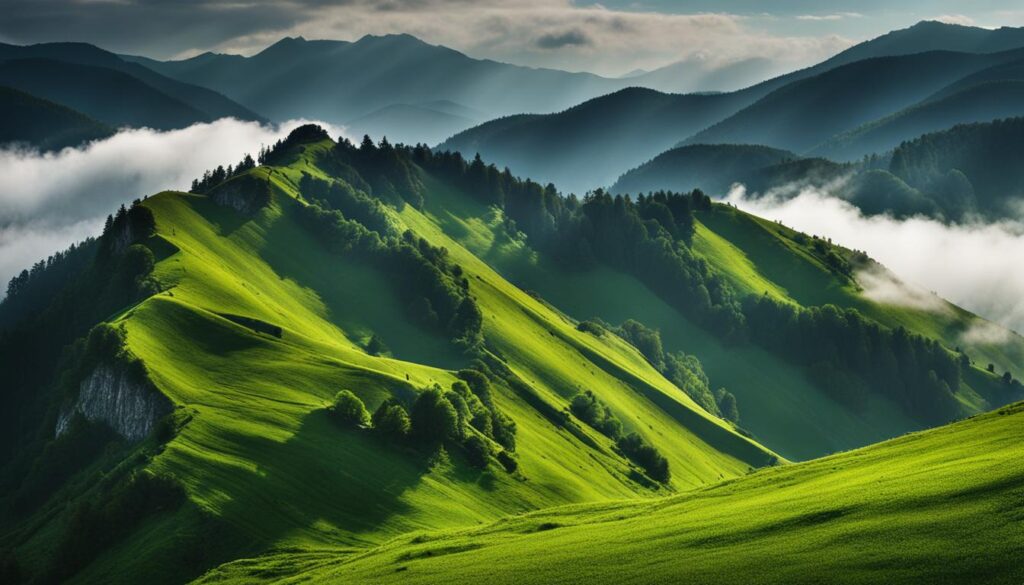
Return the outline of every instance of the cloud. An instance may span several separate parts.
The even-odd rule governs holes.
[[[990,345],[1001,345],[1010,341],[1011,337],[1010,331],[993,323],[985,321],[977,321],[971,325],[969,329],[961,334],[960,339],[965,346]]]
[[[935,17],[931,20],[948,24],[954,24],[966,26],[974,26],[977,22],[972,18],[962,14],[944,14]]]
[[[605,8],[599,4],[582,5],[571,0],[391,0],[384,2],[369,0],[271,2],[267,0],[221,3],[210,0],[191,0],[185,3],[156,0],[143,2],[91,4],[86,6],[74,0],[7,0],[4,19],[0,19],[0,35],[21,43],[72,39],[96,43],[119,52],[140,53],[162,58],[191,56],[206,50],[252,54],[286,36],[354,40],[366,34],[409,33],[432,43],[445,45],[472,55],[532,66],[555,67],[614,75],[638,68],[653,69],[703,52],[714,57],[706,62],[712,68],[756,57],[770,59],[789,69],[809,65],[853,44],[840,36],[786,36],[755,28],[749,18],[723,13],[682,14]]]
[[[853,18],[860,18],[864,15],[856,12],[840,12],[842,13],[820,14],[813,14],[797,15],[795,19],[806,21],[836,21]]]
[[[99,232],[106,216],[123,203],[164,190],[187,190],[192,180],[208,169],[237,162],[247,153],[256,153],[261,144],[272,144],[301,122],[289,122],[273,128],[228,118],[211,123],[195,125],[185,129],[163,132],[146,129],[125,130],[107,139],[84,146],[46,154],[20,149],[0,149],[0,176],[4,176],[4,189],[0,190],[0,283],[5,284],[14,274],[58,250]],[[336,137],[340,130],[325,125]]]
[[[937,313],[945,313],[950,311],[949,306],[937,295],[901,281],[892,273],[877,265],[870,268],[860,270],[853,276],[862,289],[862,295],[880,304],[912,308]]]
[[[581,46],[593,44],[592,40],[582,31],[578,29],[573,29],[558,33],[550,33],[542,35],[536,40],[536,45],[543,49],[556,49],[569,46]]]
[[[987,223],[948,224],[922,217],[898,220],[886,215],[867,217],[849,203],[812,187],[804,187],[794,198],[773,197],[749,198],[742,188],[734,189],[726,199],[745,210],[809,233],[831,238],[838,244],[865,252],[912,286],[921,287],[989,319],[1020,331],[1024,330],[1024,271],[1019,269],[1019,258],[1024,257],[1024,223],[1015,220]]]

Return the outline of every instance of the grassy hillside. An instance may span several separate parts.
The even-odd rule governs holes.
[[[87,141],[107,137],[112,133],[112,129],[74,110],[11,88],[0,87],[0,106],[8,117],[0,133],[0,143],[16,142],[31,145],[44,150],[55,149],[77,145]]]
[[[635,203],[596,197],[580,202],[475,163],[419,149],[330,141],[320,129],[307,125],[230,176],[195,184],[195,193],[162,192],[115,214],[101,237],[55,263],[70,270],[91,252],[95,258],[55,294],[33,278],[15,284],[8,302],[52,298],[0,337],[0,366],[14,374],[3,398],[15,407],[11,428],[34,424],[0,477],[5,529],[0,537],[0,576],[51,582],[133,582],[143,573],[153,582],[181,583],[229,560],[273,553],[289,575],[295,563],[334,563],[337,555],[363,555],[422,531],[467,530],[528,512],[574,504],[638,501],[700,489],[772,466],[899,435],[936,420],[932,409],[907,400],[902,386],[870,391],[857,408],[834,396],[807,365],[755,340],[722,334],[721,324],[689,310],[644,273],[614,262],[606,250],[582,238],[572,244],[589,249],[593,261],[569,268],[539,230],[553,230],[554,215],[532,219],[538,204],[584,234],[586,217],[623,213],[597,233],[612,242],[630,225],[656,230],[631,214],[695,203],[678,214],[691,228],[667,221],[655,233],[668,246],[668,227],[680,231],[671,265],[702,281],[691,289],[726,301],[706,309],[724,312],[731,295],[768,299],[784,308],[836,303],[868,315],[841,314],[880,344],[902,339],[896,351],[940,368],[954,366],[958,387],[942,391],[921,385],[927,400],[953,399],[956,413],[974,413],[1011,400],[1016,387],[974,367],[958,368],[949,351],[913,333],[944,341],[978,318],[961,311],[953,318],[870,303],[835,265],[834,254],[854,255],[694,195]],[[133,388],[152,388],[170,410],[138,444],[72,415],[68,433],[54,439],[54,430],[102,367],[116,368]],[[334,397],[345,389],[370,411],[396,404],[412,412],[413,432],[406,438],[386,434],[380,421],[340,423]],[[30,347],[35,365],[63,344],[38,341],[92,314],[105,323],[65,349],[56,368],[24,367],[18,348]],[[462,380],[476,380],[463,399],[446,398],[454,430],[429,436],[421,402]],[[500,181],[507,200],[496,206],[466,187]],[[627,318],[659,330],[666,352],[652,352],[653,333]],[[740,427],[727,420],[728,396],[739,405]],[[255,566],[264,579],[283,575],[260,562]],[[920,369],[903,361],[903,376],[916,381]],[[834,370],[857,377],[854,367],[834,360]],[[819,320],[818,314],[801,308],[800,320]],[[892,338],[899,324],[912,332]],[[581,410],[580,394],[595,406]]]
[[[1024,545],[1018,537],[1024,512],[1020,500],[1024,471],[1017,454],[1024,435],[1024,407],[1019,404],[974,419],[813,462],[767,470],[678,496],[647,501],[570,507],[519,516],[477,529],[408,535],[362,554],[348,556],[331,550],[302,550],[232,563],[207,574],[200,583],[253,582],[319,582],[432,583],[438,579],[503,583],[590,583],[614,574],[618,582],[635,583],[678,581],[737,583],[793,583],[958,582],[1017,583],[1024,575],[1019,561]]]
[[[634,348],[615,336],[597,337],[576,329],[576,323],[511,284],[441,230],[436,219],[408,205],[388,212],[396,224],[446,248],[461,269],[482,312],[485,352],[521,384],[494,379],[494,402],[517,425],[514,474],[492,462],[485,470],[470,465],[458,447],[438,456],[385,442],[368,431],[340,429],[324,411],[340,389],[351,389],[372,410],[389,397],[410,401],[431,384],[452,385],[457,369],[472,366],[472,358],[409,318],[393,274],[367,262],[329,252],[300,221],[305,202],[296,188],[304,172],[326,176],[318,161],[331,142],[301,146],[286,166],[263,166],[233,180],[254,180],[271,186],[273,202],[250,215],[216,204],[210,196],[167,192],[148,198],[142,205],[152,211],[157,229],[146,245],[158,253],[152,275],[161,291],[111,316],[110,323],[124,331],[127,353],[143,362],[148,379],[174,404],[181,430],[164,447],[136,447],[139,472],[176,479],[186,496],[178,510],[150,517],[137,528],[132,539],[116,541],[74,575],[78,582],[129,582],[139,574],[163,574],[160,582],[176,582],[211,557],[192,552],[178,573],[169,569],[181,559],[157,551],[204,548],[187,538],[215,526],[219,536],[215,550],[229,558],[280,546],[367,546],[407,532],[488,523],[506,515],[568,503],[628,498],[675,492],[740,475],[779,458],[701,408],[651,366]],[[645,478],[606,436],[560,412],[583,389],[592,391],[618,418],[627,431],[635,431],[667,457],[673,476],[664,486]],[[45,574],[75,525],[63,503],[54,503],[3,539],[28,575]],[[74,505],[102,498],[102,490],[84,491],[67,492]],[[372,355],[365,349],[373,335],[391,347],[384,355]]]

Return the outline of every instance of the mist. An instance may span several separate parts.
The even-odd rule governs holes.
[[[958,224],[946,224],[923,216],[899,220],[887,215],[866,216],[850,203],[812,187],[803,187],[795,197],[788,198],[769,195],[762,197],[749,197],[742,186],[736,186],[725,200],[744,210],[810,234],[829,238],[842,246],[863,251],[895,273],[913,294],[895,294],[892,283],[872,281],[871,276],[858,275],[859,282],[876,295],[877,300],[894,304],[930,304],[928,296],[932,292],[988,319],[1004,325],[1018,332],[1024,330],[1024,270],[1018,270],[1017,260],[1024,257],[1024,222],[1010,219],[993,223],[975,221]],[[998,342],[1006,334],[994,326],[982,331],[969,331],[970,341]]]
[[[291,121],[273,127],[230,119],[222,119],[211,123],[199,124],[183,129],[163,132],[146,129],[126,129],[107,139],[53,153],[14,148],[0,150],[0,176],[4,177],[4,187],[0,192],[0,284],[0,297],[6,293],[6,284],[12,276],[49,255],[89,236],[99,235],[105,218],[121,204],[165,190],[187,190],[193,179],[217,165],[236,164],[247,152],[256,155],[261,145],[271,145],[305,120]],[[342,129],[321,123],[336,138]]]

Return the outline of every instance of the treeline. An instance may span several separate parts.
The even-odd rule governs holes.
[[[237,165],[233,166],[229,164],[227,168],[219,166],[212,170],[205,171],[202,177],[193,180],[189,192],[196,194],[207,194],[214,188],[227,180],[243,173],[256,167],[257,164],[250,154],[246,154],[243,158]]]
[[[749,329],[755,342],[767,347],[808,368],[815,381],[836,400],[856,409],[865,407],[869,391],[880,392],[890,397],[916,418],[934,424],[946,422],[957,415],[959,409],[953,393],[959,388],[965,356],[956,357],[938,342],[909,332],[902,327],[888,329],[864,318],[855,310],[829,306],[803,308],[777,302],[765,297],[751,296],[744,303]]]
[[[752,341],[794,362],[809,368],[822,386],[841,378],[843,388],[854,388],[863,383],[892,398],[912,416],[931,423],[948,421],[958,410],[949,395],[960,387],[962,359],[935,342],[903,330],[889,330],[865,319],[854,311],[828,307],[802,308],[755,296],[742,302],[729,285],[691,250],[689,243],[697,213],[716,213],[708,197],[698,190],[687,194],[654,193],[636,198],[611,196],[598,189],[581,200],[559,196],[552,185],[545,188],[477,160],[468,163],[457,153],[434,153],[424,146],[405,149],[420,166],[447,179],[484,202],[498,206],[536,246],[550,252],[569,269],[598,261],[634,275],[680,312],[729,343]],[[859,351],[823,360],[820,347],[835,347],[840,353],[863,347],[900,348],[888,358],[896,363],[878,368]],[[849,264],[831,245],[821,241],[818,252],[839,274],[849,272]],[[778,339],[830,340],[828,344],[778,343]],[[765,319],[764,314],[791,314],[793,319]],[[842,398],[855,406],[859,400]],[[830,318],[834,312],[843,318]]]
[[[516,424],[498,410],[493,401],[491,385],[487,376],[478,370],[466,369],[458,372],[459,379],[452,384],[450,390],[445,390],[438,385],[422,390],[410,405],[397,398],[390,398],[382,402],[371,416],[362,400],[349,390],[342,390],[328,408],[329,415],[342,426],[369,430],[382,439],[423,449],[431,450],[440,445],[459,446],[472,466],[484,468],[493,457],[510,473],[516,471],[518,463],[511,454],[515,449]]]
[[[964,212],[976,211],[995,216],[1007,211],[1006,205],[1024,193],[1024,170],[1019,163],[1019,153],[1024,145],[1024,118],[1010,118],[985,123],[963,124],[944,131],[926,134],[911,141],[904,142],[893,151],[889,164],[889,171],[926,195],[951,217],[960,217]]]
[[[661,483],[667,483],[671,477],[668,460],[654,447],[648,443],[636,431],[623,435],[623,425],[609,408],[590,391],[587,390],[574,396],[570,403],[570,412],[582,421],[613,440],[621,453],[643,469],[650,478]]]
[[[681,351],[674,353],[664,351],[659,331],[647,327],[643,324],[634,320],[628,320],[618,327],[614,327],[597,318],[579,323],[577,329],[597,335],[603,335],[605,331],[614,332],[639,350],[650,363],[670,381],[709,413],[735,423],[739,423],[739,410],[735,395],[721,387],[716,392],[711,391],[710,382],[698,358]]]

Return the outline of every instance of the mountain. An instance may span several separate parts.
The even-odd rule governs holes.
[[[522,67],[486,60],[474,59],[447,47],[431,45],[405,34],[401,35],[366,36],[354,42],[286,38],[251,57],[207,53],[187,60],[162,62],[126,56],[169,77],[214,89],[277,121],[301,118],[317,118],[340,124],[359,119],[377,137],[394,128],[395,119],[387,119],[379,126],[373,123],[381,108],[402,108],[401,116],[414,116],[427,132],[424,136],[445,138],[473,124],[464,119],[422,105],[431,102],[448,101],[481,113],[488,118],[526,112],[552,112],[629,85],[627,81],[603,78],[592,74]]]
[[[735,182],[755,170],[799,158],[796,154],[787,151],[754,145],[693,145],[671,149],[638,167],[623,174],[609,189],[611,193],[645,193],[658,190],[689,191],[698,188],[713,196],[724,196]]]
[[[705,126],[708,120],[720,119],[742,108],[750,99],[747,94],[666,94],[642,88],[630,88],[591,100],[557,114],[513,116],[491,121],[461,133],[438,145],[436,149],[462,152],[470,156],[478,152],[485,158],[516,169],[541,182],[554,182],[570,192],[582,193],[597,186],[611,184],[625,170],[639,165]]]
[[[786,461],[815,457],[952,421],[1024,398],[1020,382],[1024,339],[932,296],[931,305],[910,307],[872,300],[865,272],[908,291],[891,273],[862,255],[686,192],[629,201],[600,193],[581,201],[476,160],[420,148],[334,142],[317,126],[302,126],[254,162],[198,179],[191,193],[161,192],[117,211],[98,237],[57,255],[13,280],[0,307],[0,370],[8,382],[0,390],[0,485],[4,581],[134,582],[143,573],[156,582],[244,578],[209,568],[270,552],[286,556],[277,572],[257,567],[262,579],[321,565],[322,554],[352,560],[429,531],[465,529],[557,506],[629,501],[636,506],[694,489],[731,490],[756,468],[781,466],[779,473],[802,474]],[[978,342],[964,335],[980,326],[1004,333],[1003,343]]]
[[[959,124],[982,122],[1024,115],[1024,79],[1009,81],[995,81],[972,86],[942,98],[927,101],[838,135],[812,150],[813,154],[840,160],[855,160],[872,153],[889,151],[906,141],[928,133],[944,130]]]
[[[1019,60],[1024,54],[1024,49],[1009,52],[989,54],[930,52],[903,56],[874,58],[843,65],[812,77],[791,83],[771,93],[745,109],[687,139],[685,143],[745,143],[762,144],[804,153],[833,137],[912,106],[963,77],[994,66]]]
[[[619,579],[638,582],[792,583],[794,578],[835,583],[893,582],[1012,583],[1024,576],[1017,560],[1022,550],[1017,535],[1021,515],[1019,492],[1021,469],[1014,449],[1024,438],[1024,408],[1020,404],[977,418],[818,461],[762,471],[731,482],[684,495],[648,501],[590,505],[528,514],[494,524],[465,530],[424,533],[399,539],[360,555],[344,556],[314,546],[236,562],[213,571],[199,582],[207,585],[238,580],[256,584],[282,578],[320,582],[430,583],[438,574],[465,582],[520,583],[593,583],[613,574]],[[807,542],[829,542],[825,555]]]
[[[505,119],[491,121],[459,134],[439,145],[439,149],[459,150],[469,157],[477,152],[500,165],[508,165],[537,180],[550,181],[578,193],[612,184],[620,175],[676,145],[717,143],[760,144],[803,153],[839,134],[910,107],[966,76],[1014,59],[1014,52],[989,55],[973,54],[1024,48],[1024,29],[1003,29],[999,32],[933,23],[922,24],[862,43],[812,67],[783,75],[735,92],[714,95],[677,97],[678,104],[675,108],[650,107],[647,92],[626,93],[617,100],[632,96],[637,103],[625,104],[609,114],[601,105],[606,96],[556,114],[510,121]],[[647,128],[654,128],[650,139],[622,140],[617,131],[629,132],[638,117],[647,118]],[[577,149],[547,147],[552,136],[563,143],[583,144],[588,156],[580,156]],[[978,40],[972,45],[960,40],[964,28]],[[692,100],[704,104],[688,117],[679,111],[691,108]],[[634,85],[644,85],[644,77],[629,77]],[[623,153],[616,158],[601,156],[603,152]],[[594,112],[592,118],[581,118],[580,112]],[[916,54],[931,51],[931,56]]]
[[[224,117],[260,121],[264,119],[249,110],[211,90],[170,79],[136,63],[126,62],[114,54],[85,43],[46,43],[26,46],[0,44],[0,62],[22,62],[10,65],[18,69],[17,82],[25,87],[17,87],[33,94],[30,86],[50,94],[41,96],[82,111],[108,109],[108,118],[93,116],[111,125],[123,124],[117,119],[142,121],[131,125],[144,125],[156,128],[179,127],[198,121],[207,121]],[[106,81],[102,84],[88,83],[90,76]],[[118,90],[105,88],[104,84],[110,84]],[[144,123],[148,116],[152,116],[152,123]],[[40,67],[35,72],[31,68],[33,63]],[[125,95],[118,95],[117,91],[125,91]]]
[[[7,121],[0,130],[0,143],[17,143],[26,144],[44,150],[55,150],[110,136],[114,130],[81,113],[57,104],[14,89],[0,86],[0,111],[4,111]]]
[[[357,136],[368,134],[385,136],[397,143],[414,143],[421,142],[435,144],[449,137],[455,129],[469,128],[485,120],[484,113],[445,100],[422,104],[395,104],[389,105],[348,121],[345,126],[350,133]]]

